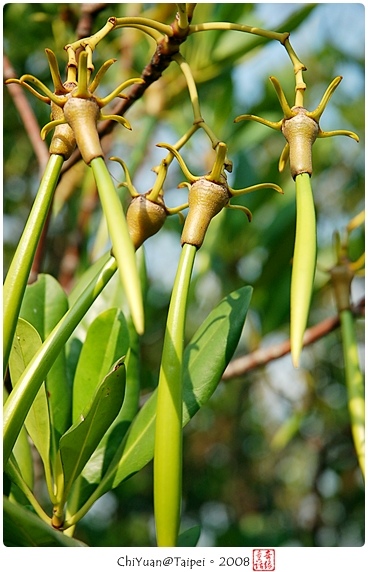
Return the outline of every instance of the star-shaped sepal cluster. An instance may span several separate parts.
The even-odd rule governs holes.
[[[94,93],[108,69],[117,60],[111,59],[106,61],[97,72],[93,80],[89,82],[91,73],[90,54],[85,50],[80,52],[78,62],[75,67],[69,67],[69,71],[67,81],[63,83],[61,78],[57,61],[54,53],[50,50],[46,49],[47,56],[54,88],[54,93],[33,75],[25,74],[19,79],[9,79],[6,83],[17,83],[25,87],[40,100],[51,105],[51,121],[42,128],[41,135],[44,140],[51,130],[67,125],[69,129],[67,132],[70,137],[70,142],[65,145],[70,155],[69,149],[73,144],[72,139],[77,143],[84,161],[88,164],[96,157],[103,156],[97,129],[97,120],[112,120],[116,121],[125,127],[131,129],[129,122],[123,116],[104,114],[100,111],[116,97],[124,97],[123,90],[131,84],[145,82],[140,78],[132,78],[122,83],[108,95],[102,98],[98,97]],[[49,151],[53,152],[52,145]]]
[[[164,160],[158,168],[152,169],[157,173],[157,178],[152,188],[147,192],[143,194],[137,191],[132,182],[127,166],[123,160],[117,157],[111,157],[110,159],[119,163],[122,167],[125,173],[126,181],[118,186],[123,186],[127,188],[131,196],[131,201],[128,207],[126,215],[129,231],[135,249],[137,249],[150,237],[157,233],[162,227],[166,220],[167,216],[177,214],[182,218],[181,210],[187,208],[187,204],[172,208],[167,207],[164,200],[164,195],[163,186],[167,172],[167,166]]]
[[[167,144],[158,144],[158,146],[166,148],[176,157],[182,170],[188,181],[181,183],[179,187],[187,186],[189,191],[188,197],[189,209],[185,222],[181,238],[181,244],[191,244],[200,249],[211,220],[224,208],[238,209],[244,212],[250,221],[252,217],[250,210],[242,205],[230,205],[231,198],[263,188],[271,188],[282,194],[282,190],[278,185],[271,183],[262,183],[238,190],[232,189],[227,182],[226,171],[231,172],[233,166],[227,157],[227,145],[223,142],[219,142],[216,148],[216,158],[210,174],[202,176],[194,176],[189,170],[181,156],[175,148]]]
[[[290,160],[290,169],[293,180],[298,174],[307,173],[312,176],[312,146],[316,139],[330,137],[340,135],[344,135],[352,138],[358,142],[359,138],[354,132],[346,130],[323,131],[320,127],[319,123],[321,116],[325,109],[333,93],[343,78],[339,75],[331,83],[328,87],[323,96],[320,103],[314,111],[309,111],[301,105],[290,107],[279,82],[275,77],[271,77],[270,79],[276,91],[284,116],[279,122],[273,122],[258,116],[250,114],[241,115],[236,118],[234,122],[239,122],[243,120],[251,120],[255,121],[282,132],[287,142],[281,154],[279,164],[279,171],[283,170],[288,159]]]

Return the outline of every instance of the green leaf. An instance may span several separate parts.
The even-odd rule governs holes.
[[[224,371],[231,359],[238,344],[252,295],[252,289],[249,285],[229,294],[211,313],[194,335],[191,341],[186,348],[184,355],[184,372],[183,418],[186,424],[199,409],[206,403],[213,393]]]
[[[72,490],[67,503],[72,515],[82,506],[99,483],[122,441],[139,409],[139,391],[140,387],[139,372],[139,339],[134,327],[132,325],[129,329],[131,347],[127,353],[126,362],[126,386],[124,400],[121,410],[96,448],[84,470],[88,472],[89,478],[89,484],[82,478]]]
[[[34,482],[33,461],[31,449],[29,439],[26,430],[22,428],[15,445],[13,451],[14,456],[19,466],[22,477],[29,488],[32,489]]]
[[[68,300],[64,291],[56,279],[49,275],[40,274],[36,282],[27,287],[21,309],[20,315],[35,327],[43,342],[55,326],[68,310]],[[46,379],[46,384],[49,400],[52,425],[55,435],[56,445],[61,436],[71,424],[71,386],[68,380],[66,364],[65,349],[63,348],[60,352],[49,372]]]
[[[60,439],[60,451],[64,474],[64,495],[66,499],[71,486],[80,473],[107,430],[119,412],[123,402],[125,387],[125,366],[121,357],[98,386],[88,409],[78,422],[73,425]]]
[[[29,411],[25,421],[25,427],[41,457],[45,467],[47,467],[49,462],[50,440],[50,422],[48,404],[46,393],[45,384],[42,384]],[[11,380],[14,387],[28,364],[42,343],[39,334],[33,326],[21,318],[18,321],[9,361],[9,365]]]
[[[40,334],[42,340],[44,340],[68,309],[68,301],[63,289],[56,279],[49,275],[44,274],[40,274],[35,282],[27,287],[23,301],[21,311],[21,316],[34,326]]]
[[[183,393],[183,425],[187,424],[194,415],[206,402],[214,392],[221,378],[222,374],[234,353],[240,338],[252,294],[252,289],[249,285],[232,293],[222,300],[219,304],[210,314],[195,334],[185,350],[183,359],[185,364]],[[125,440],[113,459],[104,481],[94,495],[93,501],[111,488],[115,487],[145,466],[153,458],[157,392],[156,390],[147,401],[138,414],[132,424]],[[96,466],[92,467],[87,465],[82,475],[90,483],[96,474]],[[102,459],[95,460],[101,463]]]
[[[129,335],[128,328],[123,313],[117,308],[111,308],[98,316],[90,326],[80,355],[75,375],[73,387],[73,422],[75,423],[90,401],[100,381],[111,367],[118,359],[122,355],[126,355],[129,348]]]
[[[21,473],[24,480],[30,488],[33,488],[34,478],[33,466],[33,462],[30,444],[27,433],[24,427],[22,427],[17,440],[14,446],[13,453],[16,460],[20,468]],[[3,402],[5,402],[8,396],[8,393],[4,385],[3,387]]]
[[[69,537],[49,526],[38,517],[27,509],[12,503],[5,497],[3,501],[4,513],[3,521],[4,537],[4,544],[8,547],[49,547],[53,546],[68,547],[82,547],[87,545],[75,539]]]
[[[21,505],[27,506],[31,505],[38,516],[45,522],[49,523],[49,518],[33,494],[32,490],[24,479],[20,468],[13,454],[11,454],[5,469],[5,474],[10,480],[13,485],[9,497],[11,501]]]
[[[200,526],[195,526],[179,534],[177,546],[180,547],[196,547],[200,537],[201,531]]]
[[[115,272],[117,267],[115,261],[112,257],[100,272],[89,284],[75,303],[68,311],[65,316],[61,319],[36,353],[19,380],[16,386],[5,403],[3,413],[3,451],[4,463],[8,459],[23,423],[35,397],[46,376],[69,337]]]
[[[94,277],[99,274],[105,265],[108,260],[112,258],[109,251],[102,256],[95,262],[85,270],[83,274],[77,278],[78,280],[73,288],[69,294],[69,298],[68,296],[70,307],[74,304],[85,289]]]

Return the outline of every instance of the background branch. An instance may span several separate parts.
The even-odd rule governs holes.
[[[222,378],[225,381],[241,376],[255,368],[263,366],[272,361],[290,353],[290,341],[289,339],[279,344],[264,348],[260,348],[249,354],[235,359],[230,362],[223,375]],[[338,315],[333,317],[327,318],[314,326],[306,330],[303,341],[303,347],[310,345],[334,330],[340,325],[340,320]],[[359,317],[364,316],[365,304],[365,299],[362,299],[359,303],[352,308],[354,316]]]
[[[48,147],[42,139],[40,135],[40,128],[38,122],[26,96],[23,88],[17,84],[13,83],[6,86],[22,121],[26,132],[36,155],[40,172],[43,172],[47,164],[49,157]],[[10,79],[18,76],[17,75],[8,57],[4,54],[3,57],[3,70],[4,80]]]

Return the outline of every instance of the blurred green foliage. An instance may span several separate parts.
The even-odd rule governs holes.
[[[347,409],[340,335],[337,329],[303,352],[301,370],[293,370],[289,356],[220,385],[209,404],[194,418],[185,431],[183,528],[201,524],[200,546],[358,546],[364,543],[364,487],[354,452]],[[250,35],[233,32],[201,32],[190,36],[181,51],[191,65],[198,87],[202,116],[219,138],[227,143],[234,169],[228,180],[234,189],[265,181],[277,183],[284,189],[284,196],[266,190],[237,199],[253,211],[251,224],[242,213],[227,210],[215,218],[197,258],[188,311],[187,330],[188,340],[217,301],[234,289],[250,283],[255,289],[247,322],[238,351],[239,356],[288,337],[290,272],[295,226],[294,184],[287,171],[279,174],[277,164],[284,142],[281,135],[258,124],[232,122],[239,113],[254,113],[275,121],[282,117],[277,98],[268,78],[272,74],[279,78],[291,104],[294,96],[294,73],[283,46]],[[313,183],[318,221],[318,267],[310,319],[311,325],[337,312],[325,269],[333,263],[332,235],[364,208],[364,36],[359,24],[364,18],[363,4],[197,4],[193,23],[227,20],[291,33],[291,43],[305,65],[306,106],[313,110],[334,75],[345,75],[322,119],[322,129],[350,129],[360,134],[360,144],[342,137],[315,142]],[[159,80],[126,114],[134,130],[129,133],[117,126],[105,142],[107,156],[116,155],[126,160],[138,191],[147,192],[156,177],[150,170],[166,155],[154,146],[161,141],[174,144],[192,123],[192,111],[185,82],[174,62]],[[55,276],[67,290],[94,258],[109,248],[94,185],[87,168],[77,165],[64,174],[57,191],[42,270]],[[75,39],[82,4],[8,4],[4,8],[4,50],[18,77],[30,72],[50,86],[50,77],[44,50],[47,46],[56,52],[61,71],[66,68],[64,45]],[[77,528],[76,537],[92,546],[149,546],[154,542],[152,508],[152,465],[103,497]],[[148,393],[156,386],[168,303],[180,247],[180,221],[172,216],[158,235],[150,239],[145,246],[147,273],[146,318],[147,328],[141,345],[141,371],[143,391]],[[4,272],[8,266],[39,184],[39,168],[29,139],[6,87],[4,91]],[[154,53],[154,43],[138,31],[129,29],[112,33],[96,49],[95,70],[108,58],[118,58],[105,77],[99,95],[131,76],[139,75]],[[170,24],[174,17],[174,4],[107,4],[95,17],[92,32],[100,28],[110,16],[145,15]],[[198,132],[181,151],[193,173],[200,175],[210,170],[214,154],[204,134]],[[174,161],[165,188],[168,206],[182,203],[183,194],[176,187],[184,179]],[[26,94],[40,127],[48,121],[48,108]],[[351,235],[351,256],[354,261],[365,247],[362,228]],[[353,301],[363,296],[363,281],[353,280]],[[363,360],[364,329],[360,319],[356,323]],[[115,163],[108,166],[119,184],[124,175]],[[346,26],[346,5],[353,25]],[[329,17],[336,23],[333,33],[328,25]]]

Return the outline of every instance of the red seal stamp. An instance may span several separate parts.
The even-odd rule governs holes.
[[[275,571],[275,549],[267,549],[261,548],[263,549],[253,549],[253,571]]]

